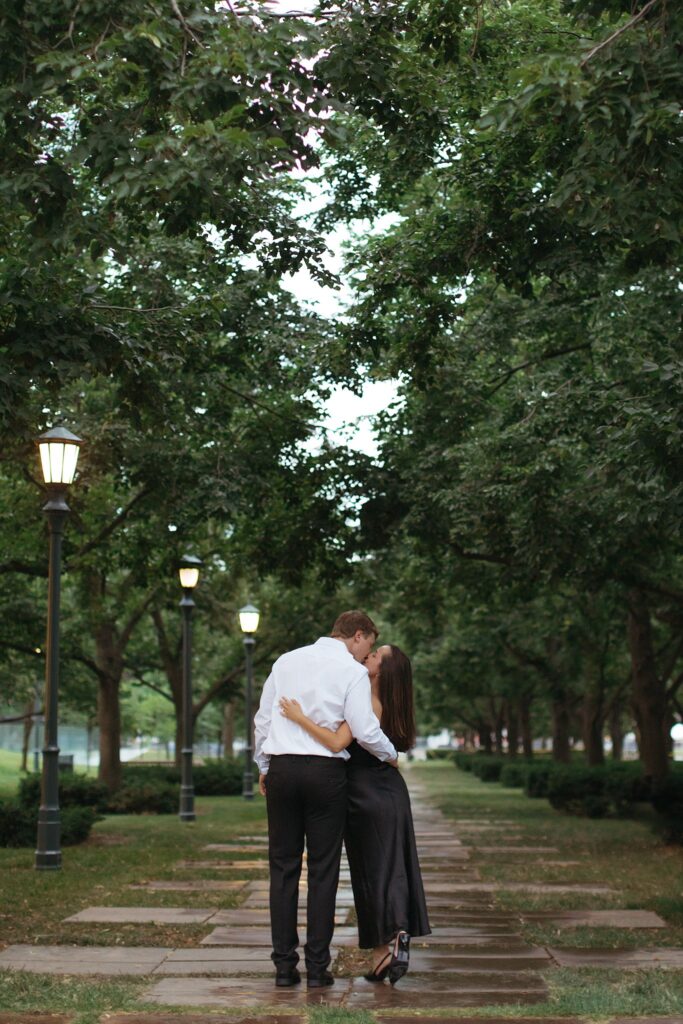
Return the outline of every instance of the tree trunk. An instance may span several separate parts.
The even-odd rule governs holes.
[[[492,737],[490,724],[482,721],[479,728],[479,745],[489,755],[493,753]]]
[[[623,758],[623,752],[624,734],[622,722],[621,709],[615,705],[610,714],[609,723],[609,731],[612,743],[612,751],[611,756],[613,760],[621,761]]]
[[[98,712],[100,760],[98,778],[106,784],[110,792],[114,792],[121,785],[121,766],[120,755],[121,727],[119,693],[120,677],[100,677],[98,692]]]
[[[223,709],[222,738],[223,752],[223,756],[232,758],[234,755],[234,723],[235,707],[234,702],[225,702]]]
[[[628,637],[632,666],[632,702],[638,730],[640,750],[645,775],[656,781],[662,780],[667,776],[669,768],[665,730],[668,708],[666,685],[657,674],[649,608],[644,593],[636,588],[629,590]]]
[[[28,756],[31,736],[33,728],[33,717],[34,707],[35,703],[33,699],[27,703],[24,709],[25,717],[23,723],[22,749],[21,756],[21,772],[26,773],[28,770]]]
[[[518,707],[511,701],[506,701],[506,708],[507,733],[508,741],[508,754],[511,758],[515,758],[518,754],[519,742],[519,716]]]
[[[571,759],[571,751],[569,730],[570,726],[570,709],[565,698],[554,698],[552,705],[552,752],[553,760],[562,763],[569,763]]]
[[[522,740],[522,746],[524,758],[533,758],[533,737],[531,723],[531,699],[528,697],[522,697],[519,702],[519,717]]]
[[[589,765],[596,766],[604,764],[603,719],[603,702],[601,696],[588,692],[583,699],[581,709],[581,728],[586,758]]]

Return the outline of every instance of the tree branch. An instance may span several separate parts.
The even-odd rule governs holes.
[[[644,7],[624,25],[590,50],[580,63],[580,67],[584,68],[589,61],[597,54],[608,46],[642,19],[656,4],[659,0],[648,0]]]
[[[193,718],[196,720],[207,705],[226,687],[237,679],[244,670],[244,666],[242,662],[240,664],[215,681],[193,706]],[[268,650],[263,652],[254,662],[254,668],[268,661],[272,658],[272,651]]]
[[[537,358],[528,360],[513,367],[503,373],[502,377],[492,390],[485,397],[490,398],[507,383],[510,378],[515,374],[520,371],[530,367],[578,351],[589,349],[593,346],[591,342],[587,342],[579,345],[572,346],[561,349],[551,350],[543,354]],[[496,378],[488,382],[494,383]]]
[[[130,513],[137,503],[150,492],[150,488],[146,486],[141,489],[115,517],[93,538],[80,547],[69,559],[69,567],[74,559],[78,559],[97,547],[113,533],[117,527],[127,519]]]
[[[135,628],[145,613],[147,609],[159,590],[160,584],[157,584],[143,599],[132,613],[127,622],[120,635],[120,649],[125,650]]]
[[[47,562],[41,565],[23,562],[15,559],[0,564],[0,573],[8,573],[13,572],[43,578],[48,577],[48,569]]]

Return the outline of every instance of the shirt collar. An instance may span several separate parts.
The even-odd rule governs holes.
[[[336,638],[324,636],[319,638],[315,643],[315,646],[321,646],[329,648],[331,653],[336,653],[342,657],[347,657],[355,660],[344,643]]]

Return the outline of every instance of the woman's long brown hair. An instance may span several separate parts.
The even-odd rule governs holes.
[[[382,706],[381,727],[398,751],[405,752],[415,746],[416,732],[412,678],[412,666],[409,658],[396,645],[389,645],[391,651],[382,658],[379,670],[378,696]]]

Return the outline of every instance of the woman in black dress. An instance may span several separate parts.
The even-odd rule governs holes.
[[[416,847],[409,795],[400,771],[372,756],[353,740],[348,725],[344,722],[336,732],[319,726],[306,716],[298,702],[284,698],[280,702],[281,714],[298,724],[334,752],[347,748],[350,755],[348,766],[348,807],[345,840],[357,916],[360,948],[373,948],[373,969],[365,978],[379,982],[388,977],[393,985],[408,970],[410,937],[431,934]],[[365,663],[370,677],[373,707],[383,730],[399,751],[408,751],[415,743],[415,724],[410,660],[397,646],[385,645],[369,655]]]

